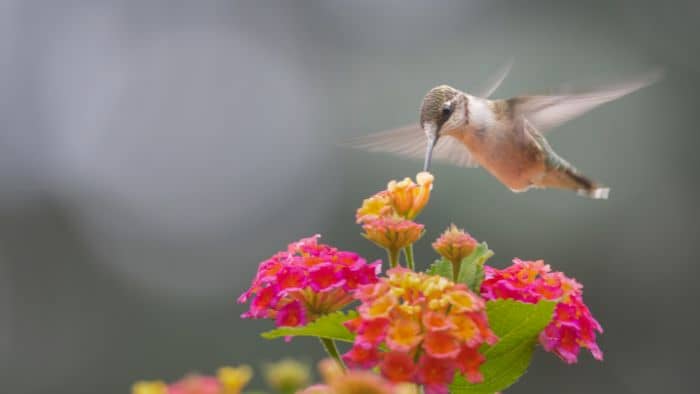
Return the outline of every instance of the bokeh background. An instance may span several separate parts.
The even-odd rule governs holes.
[[[600,364],[584,353],[578,365],[568,366],[540,351],[530,371],[512,392],[623,393],[693,392],[698,352],[698,242],[700,54],[700,3],[691,1],[339,1],[54,1],[4,0],[0,2],[0,391],[7,393],[126,393],[132,381],[144,378],[174,379],[190,371],[210,372],[222,364],[263,363],[290,354],[312,362],[322,354],[311,339],[269,342],[257,337],[271,322],[242,321],[235,298],[246,288],[258,262],[302,236],[322,233],[326,242],[379,259],[383,254],[361,238],[352,216],[361,199],[382,188],[389,179],[415,175],[421,162],[337,148],[338,140],[417,121],[419,101],[429,88],[445,82],[472,92],[511,56],[515,61],[512,73],[494,96],[546,92],[563,85],[607,82],[661,66],[667,71],[664,81],[589,113],[549,135],[553,147],[585,173],[613,187],[610,201],[591,201],[561,191],[535,191],[514,195],[485,172],[435,165],[436,185],[431,203],[420,219],[429,229],[417,252],[422,267],[433,259],[428,243],[453,220],[497,251],[492,263],[503,268],[512,257],[540,258],[584,282],[586,301],[607,331],[599,340],[607,358]]]

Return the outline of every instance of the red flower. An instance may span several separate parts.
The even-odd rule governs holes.
[[[413,359],[409,353],[392,351],[383,354],[380,366],[382,375],[392,382],[403,382],[412,381],[416,370],[416,366]]]

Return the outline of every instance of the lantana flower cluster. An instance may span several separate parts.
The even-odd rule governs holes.
[[[483,343],[493,344],[498,340],[488,326],[484,300],[462,284],[456,284],[441,276],[423,274],[400,267],[387,271],[388,277],[380,279],[377,283],[360,287],[354,296],[362,302],[358,309],[359,317],[347,323],[347,327],[357,335],[351,350],[342,357],[350,367],[371,368],[379,365],[382,375],[392,382],[414,382],[424,385],[427,393],[446,393],[456,371],[460,371],[470,382],[477,383],[484,379],[478,368],[485,360],[478,349]],[[380,344],[386,344],[387,351],[380,351]]]
[[[390,269],[381,277],[381,260],[370,263],[355,253],[343,251],[318,242],[318,235],[295,242],[261,263],[249,289],[239,297],[239,303],[250,301],[250,308],[241,317],[274,319],[277,327],[292,327],[304,325],[358,301],[355,318],[337,313],[315,327],[310,326],[298,331],[282,329],[277,336],[286,336],[336,324],[333,335],[316,334],[337,367],[323,369],[326,384],[310,386],[303,394],[399,393],[398,387],[423,386],[426,394],[445,394],[458,374],[474,385],[484,380],[485,349],[500,344],[490,325],[486,310],[486,301],[506,299],[527,303],[537,303],[543,300],[556,302],[552,320],[538,336],[542,346],[569,363],[576,362],[581,347],[588,348],[596,359],[603,359],[595,337],[602,329],[582,300],[582,285],[560,272],[554,272],[541,261],[514,260],[514,265],[501,270],[483,264],[494,253],[463,230],[452,225],[431,245],[443,258],[434,264],[431,274],[416,272],[412,245],[424,235],[424,226],[413,221],[429,202],[434,180],[430,173],[418,173],[415,182],[410,179],[389,182],[386,189],[365,200],[354,216],[363,229],[363,236],[387,251]],[[342,323],[354,337],[352,348],[341,356],[332,338],[342,331]]]
[[[577,362],[579,352],[581,347],[589,349],[595,359],[602,360],[603,354],[596,342],[596,332],[602,333],[603,329],[583,301],[581,284],[560,272],[552,272],[550,266],[541,261],[525,261],[514,259],[514,264],[501,270],[487,266],[481,288],[482,295],[486,300],[501,299],[511,299],[527,303],[536,303],[541,300],[557,301],[553,319],[540,335],[539,340],[545,350],[552,352],[569,364]]]
[[[244,304],[249,298],[253,297],[249,310],[242,315],[243,318],[264,318],[275,319],[276,326],[296,326],[303,325],[319,316],[339,310],[353,301],[352,292],[360,285],[375,283],[381,268],[381,260],[369,264],[356,253],[343,251],[318,242],[319,234],[290,244],[286,251],[281,251],[261,263],[249,290],[242,294],[237,301]]]
[[[386,189],[363,201],[362,206],[356,211],[356,222],[361,224],[364,231],[363,236],[381,247],[385,248],[389,255],[390,265],[393,267],[397,265],[398,255],[401,250],[408,247],[418,240],[424,234],[424,226],[412,220],[421,212],[428,202],[433,183],[433,176],[426,172],[421,172],[416,177],[417,183],[413,182],[409,177],[399,182],[395,181],[389,182]]]

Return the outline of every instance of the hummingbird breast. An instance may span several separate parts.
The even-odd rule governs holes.
[[[535,180],[543,176],[545,169],[544,155],[536,143],[529,138],[515,135],[511,122],[500,120],[493,123],[490,127],[482,128],[470,124],[451,134],[467,148],[481,166],[495,177],[502,183],[512,190],[519,191],[525,190],[532,186]]]

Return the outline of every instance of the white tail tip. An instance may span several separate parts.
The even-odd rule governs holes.
[[[610,190],[609,188],[596,188],[589,190],[583,189],[579,189],[577,192],[578,195],[586,197],[593,199],[608,199],[609,194]]]

